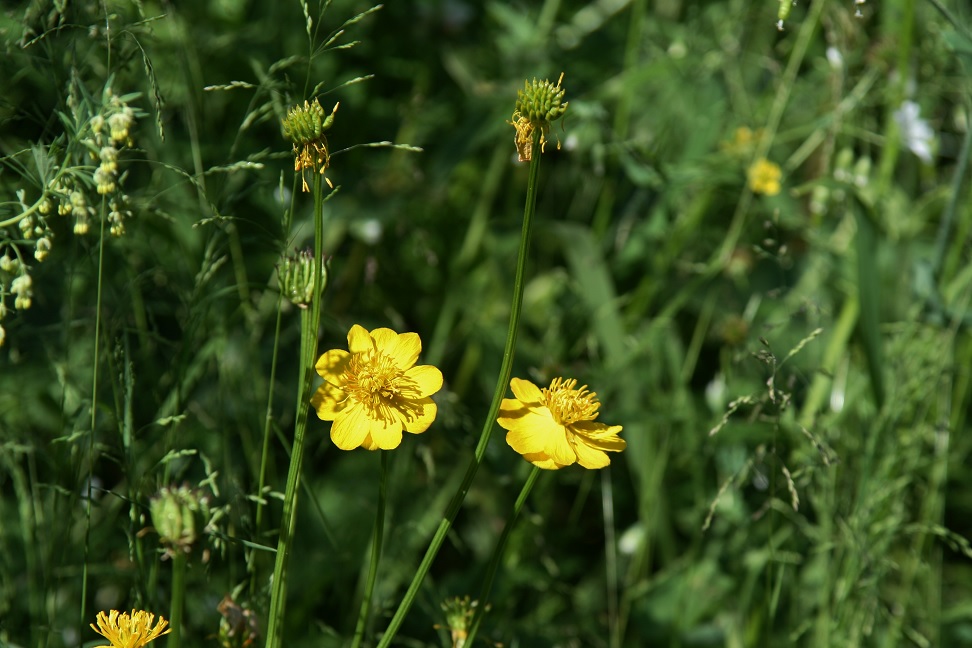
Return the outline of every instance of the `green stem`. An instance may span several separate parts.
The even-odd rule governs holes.
[[[489,442],[502,399],[506,393],[510,379],[524,289],[525,268],[536,201],[539,172],[540,153],[539,130],[534,134],[533,147],[534,155],[531,162],[514,286],[507,336],[501,367],[492,402],[482,430],[480,438],[461,485],[452,498],[409,587],[379,643],[377,648],[388,648],[409,610],[428,571],[447,535],[477,472]]]
[[[273,347],[264,430],[264,434],[259,472],[259,483],[254,526],[256,537],[260,537],[263,530],[264,491],[266,483],[266,474],[269,455],[269,446],[272,424],[273,396],[276,374],[282,316],[282,295],[278,293],[277,304],[277,314]],[[256,580],[257,576],[256,559],[255,554],[249,564],[251,578],[250,583],[250,595],[254,596],[256,592]]]
[[[383,540],[383,528],[385,516],[388,466],[388,453],[381,450],[381,474],[379,486],[379,493],[374,534],[369,571],[365,590],[352,644],[352,648],[359,648],[364,635],[371,604]]]
[[[98,277],[96,300],[96,315],[93,358],[92,363],[92,385],[90,431],[88,454],[89,460],[85,505],[85,526],[82,573],[81,609],[80,619],[82,628],[86,627],[86,608],[88,573],[88,563],[91,520],[91,505],[93,493],[93,468],[95,460],[95,431],[97,408],[97,399],[99,364],[98,360],[100,335],[104,257],[105,235],[105,225],[107,218],[107,198],[102,196],[101,222],[99,240]]]
[[[285,493],[283,510],[272,582],[266,646],[270,648],[280,648],[282,642],[286,595],[286,572],[296,524],[297,502],[301,473],[314,362],[317,349],[317,337],[320,318],[321,290],[314,290],[310,308],[301,310],[301,335],[298,395],[296,409],[295,432]],[[323,238],[323,182],[321,174],[314,174],[315,268],[315,286],[322,286]]]
[[[498,567],[505,551],[506,545],[523,506],[541,472],[540,467],[534,466],[516,501],[512,512],[495,547],[488,566],[477,604],[475,615],[468,635],[464,645],[471,647],[486,611],[489,597]]]
[[[168,637],[168,648],[181,648],[181,635],[185,588],[185,580],[187,557],[181,550],[177,549],[172,559],[172,585],[169,623],[171,630]]]

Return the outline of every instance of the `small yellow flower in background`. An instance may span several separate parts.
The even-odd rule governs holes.
[[[752,164],[747,171],[747,177],[748,185],[751,191],[769,196],[773,196],[779,194],[781,187],[780,181],[781,177],[781,170],[779,166],[763,158],[761,158]]]
[[[321,420],[332,421],[331,440],[340,448],[346,450],[362,447],[371,450],[396,448],[401,443],[403,430],[415,434],[424,432],[432,423],[437,413],[437,407],[430,397],[442,388],[443,380],[440,370],[432,365],[414,366],[421,350],[421,338],[415,333],[399,334],[385,327],[368,331],[360,325],[354,325],[348,333],[348,351],[336,349],[325,352],[316,363],[316,370],[325,381],[312,397],[311,402]]]
[[[733,133],[733,137],[729,140],[724,141],[719,145],[722,151],[731,156],[747,160],[751,158],[757,146],[765,135],[763,129],[753,130],[746,126],[739,126]]]
[[[610,460],[606,452],[619,452],[625,449],[627,443],[618,436],[623,426],[610,426],[596,421],[600,404],[595,393],[588,391],[586,385],[576,388],[577,380],[554,378],[549,388],[539,388],[529,381],[513,377],[510,385],[516,399],[503,399],[497,423],[508,432],[506,439],[508,444],[528,461],[541,468],[556,469],[576,463],[589,470],[609,466]]]
[[[516,129],[515,144],[520,162],[530,161],[532,157],[533,135],[535,131],[540,130],[541,153],[546,142],[545,136],[549,132],[551,123],[559,119],[565,114],[569,102],[561,102],[566,92],[560,85],[564,77],[562,73],[556,85],[547,80],[540,82],[534,79],[532,83],[526,81],[524,90],[518,91],[518,96],[510,124]]]
[[[159,637],[169,633],[172,629],[165,629],[169,622],[160,616],[157,624],[153,627],[155,615],[149,612],[132,610],[131,614],[115,610],[111,610],[109,614],[100,611],[97,616],[97,626],[91,623],[91,628],[110,642],[105,648],[140,648]]]

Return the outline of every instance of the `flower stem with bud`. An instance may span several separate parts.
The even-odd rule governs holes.
[[[515,142],[521,161],[530,160],[528,183],[507,336],[499,375],[491,404],[476,448],[461,484],[454,495],[404,596],[376,648],[386,648],[391,644],[458,513],[485,454],[502,400],[510,380],[525,283],[525,270],[535,209],[538,186],[540,154],[532,154],[538,150],[542,153],[546,134],[550,128],[550,122],[563,117],[568,103],[561,103],[564,93],[559,80],[556,86],[548,81],[540,82],[526,83],[525,90],[520,91],[511,123],[516,130]]]
[[[314,233],[313,280],[309,307],[301,308],[301,339],[299,361],[299,380],[296,410],[295,430],[284,500],[283,513],[279,535],[272,582],[266,644],[266,648],[279,648],[282,644],[286,597],[286,576],[293,535],[296,527],[297,495],[300,482],[313,370],[317,348],[317,339],[320,321],[321,299],[324,285],[323,230],[324,177],[322,168],[320,173],[315,174],[313,186],[314,202]]]

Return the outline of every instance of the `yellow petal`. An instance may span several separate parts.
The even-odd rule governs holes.
[[[373,350],[375,346],[374,342],[367,330],[358,324],[353,325],[348,334],[348,342],[349,350],[351,354],[361,353]]]
[[[416,434],[426,431],[436,417],[437,411],[437,407],[431,398],[426,398],[410,400],[407,403],[407,407],[400,411],[403,421],[405,431]]]
[[[378,412],[384,415],[368,419],[369,424],[368,433],[379,448],[386,450],[397,448],[401,444],[403,427],[401,418],[398,411],[390,408],[381,408]]]
[[[349,407],[337,417],[332,425],[330,434],[332,441],[339,448],[345,450],[351,450],[360,446],[368,435],[370,430],[370,420],[367,415],[367,408],[355,403]]]
[[[564,428],[553,420],[546,410],[546,416],[522,407],[514,410],[508,409],[511,404],[519,405],[519,401],[505,398],[501,405],[500,414],[497,421],[501,427],[509,430],[506,439],[508,444],[520,454],[545,452],[551,438],[559,435],[564,436]]]
[[[542,469],[555,470],[562,468],[563,466],[556,463],[550,457],[543,453],[531,453],[522,455],[525,459],[538,467]]]
[[[443,378],[440,370],[434,366],[430,365],[420,365],[422,366],[412,367],[405,372],[405,377],[414,384],[409,385],[408,389],[410,398],[422,398],[430,396],[441,389],[443,382]]]
[[[397,366],[404,371],[413,366],[417,360],[421,350],[421,341],[419,335],[415,333],[407,333],[399,334],[387,328],[380,328],[372,331],[371,336],[375,340],[376,348],[384,354],[390,357]]]
[[[350,400],[344,391],[325,381],[313,395],[310,402],[316,411],[319,418],[325,421],[333,421],[343,413],[350,404]]]
[[[607,454],[603,451],[587,444],[583,436],[575,435],[571,437],[571,444],[577,458],[579,464],[583,467],[589,469],[599,469],[605,467],[610,464],[610,459]]]
[[[326,351],[320,358],[315,365],[315,369],[322,378],[333,385],[341,387],[347,382],[344,374],[351,356],[347,351],[337,349]]]
[[[568,432],[564,426],[552,421],[556,429],[545,437],[546,444],[542,451],[557,463],[563,465],[569,465],[577,462],[577,456],[567,438]]]
[[[545,400],[541,391],[536,385],[529,381],[518,378],[512,378],[510,385],[512,390],[517,399],[526,404],[532,404],[543,403]]]
[[[378,445],[374,441],[370,434],[368,434],[360,446],[363,448],[370,451],[375,451],[379,449]]]
[[[581,421],[571,425],[571,431],[582,438],[587,445],[598,450],[617,452],[623,451],[626,447],[626,441],[617,435],[622,430],[622,426],[611,426],[595,421]]]

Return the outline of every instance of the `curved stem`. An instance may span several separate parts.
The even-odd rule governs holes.
[[[352,648],[359,648],[364,634],[371,605],[378,565],[380,558],[383,540],[383,528],[385,515],[388,467],[388,452],[381,451],[381,473],[379,485],[379,494],[374,535],[372,546],[371,559],[365,590],[352,644]]]
[[[514,508],[503,530],[491,557],[477,604],[475,615],[468,635],[464,645],[472,646],[480,625],[487,609],[488,600],[498,567],[505,551],[507,542],[524,504],[541,472],[540,467],[534,466],[515,503]]]
[[[514,282],[514,290],[507,335],[501,367],[492,402],[481,433],[479,441],[462,482],[452,499],[438,527],[407,591],[379,643],[377,648],[388,648],[409,610],[428,571],[447,535],[482,461],[492,432],[502,399],[507,390],[511,374],[525,281],[525,268],[536,201],[541,146],[539,140],[540,130],[534,133],[533,150],[536,154],[531,161],[518,258]]]

